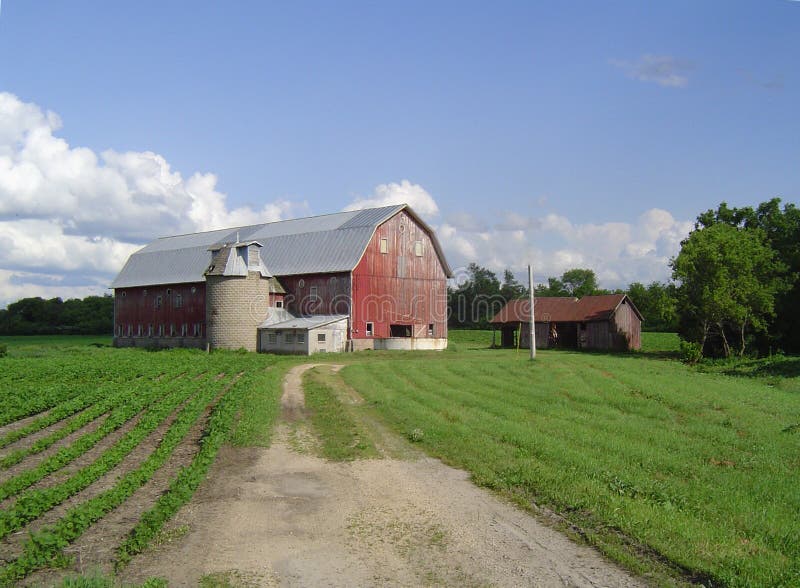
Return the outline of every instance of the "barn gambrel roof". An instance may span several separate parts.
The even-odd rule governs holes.
[[[446,274],[449,278],[452,273],[434,233],[407,204],[367,209],[190,234],[159,238],[135,253],[130,257],[110,287],[115,288],[196,282],[202,281],[211,258],[211,250],[227,243],[256,241],[263,246],[260,250],[261,258],[270,275],[279,276],[352,271],[358,264],[377,227],[398,213],[404,210],[428,232]]]

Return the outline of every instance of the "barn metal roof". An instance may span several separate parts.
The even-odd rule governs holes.
[[[627,299],[635,313],[642,319],[642,315],[635,306],[625,294],[614,294],[610,295],[585,296],[580,299],[572,297],[535,297],[535,322],[584,322],[608,320],[623,301]],[[529,322],[530,312],[530,304],[528,299],[510,300],[490,322],[495,324]]]
[[[405,204],[360,210],[197,233],[160,238],[152,242],[131,256],[111,285],[112,288],[193,282],[202,281],[204,272],[208,267],[211,257],[210,249],[218,248],[227,243],[256,241],[263,246],[260,250],[262,262],[273,276],[351,271],[356,267],[377,227],[403,209],[429,231],[433,244],[448,277],[452,274],[433,231]]]

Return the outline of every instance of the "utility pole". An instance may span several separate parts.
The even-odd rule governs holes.
[[[529,291],[530,315],[530,334],[529,338],[530,346],[530,356],[531,360],[535,359],[536,355],[535,323],[534,310],[534,293],[533,270],[532,265],[528,265]]]

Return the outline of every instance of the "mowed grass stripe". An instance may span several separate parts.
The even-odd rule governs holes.
[[[424,430],[423,444],[434,454],[473,472],[478,482],[554,508],[589,529],[594,542],[625,561],[625,539],[613,539],[618,532],[668,558],[677,565],[732,585],[791,583],[797,575],[798,546],[797,437],[779,431],[798,416],[798,399],[760,383],[694,373],[674,362],[569,353],[542,353],[534,366],[521,357],[502,352],[475,352],[462,360],[432,356],[423,361],[375,361],[346,367],[343,377],[376,406],[403,433],[418,427]],[[754,394],[770,397],[769,401],[745,402]]]

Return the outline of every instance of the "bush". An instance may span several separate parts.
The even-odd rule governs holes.
[[[680,345],[680,349],[682,360],[686,363],[692,365],[698,363],[702,358],[702,347],[697,343],[689,342],[681,340]]]
[[[0,358],[4,357],[6,356],[8,352],[7,345],[3,343],[0,343]]]

